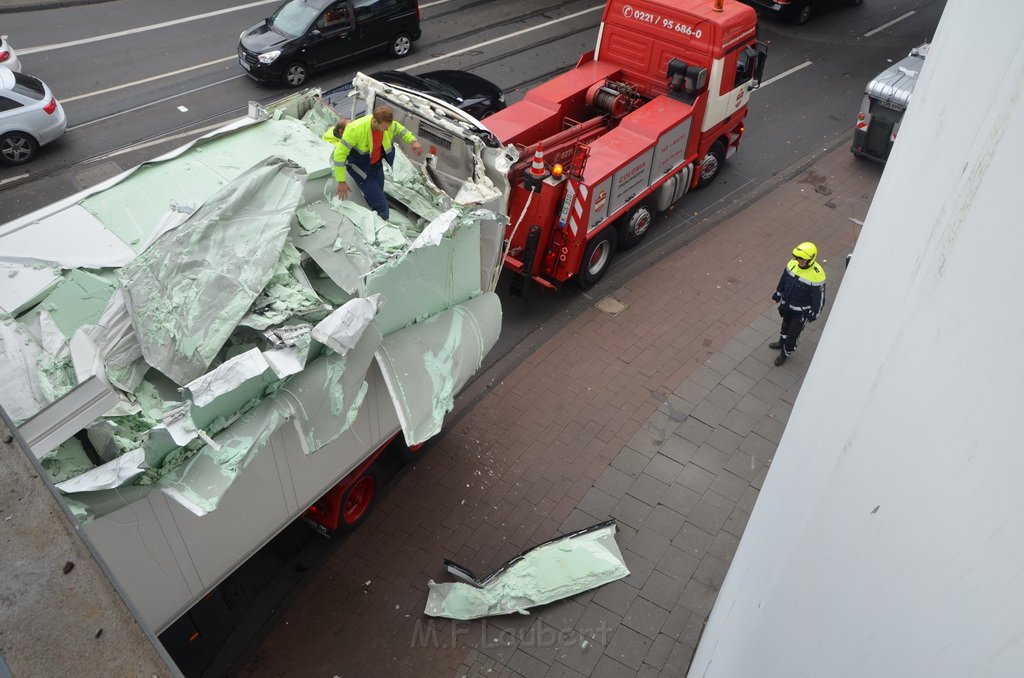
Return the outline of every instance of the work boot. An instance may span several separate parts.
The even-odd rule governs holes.
[[[774,361],[774,366],[780,366],[787,360],[787,356],[785,352],[781,352]]]
[[[776,341],[772,342],[768,345],[770,349],[779,350],[783,349],[782,348],[782,343],[779,341]]]

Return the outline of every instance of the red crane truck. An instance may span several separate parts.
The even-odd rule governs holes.
[[[734,0],[609,0],[604,10],[596,49],[582,56],[576,67],[529,91],[524,98],[485,120],[484,124],[502,144],[517,146],[521,155],[509,174],[511,187],[504,267],[514,273],[513,292],[521,295],[528,280],[552,290],[572,278],[586,290],[605,274],[616,250],[632,248],[647,234],[655,213],[666,210],[686,192],[711,182],[740,144],[750,94],[761,78],[768,50],[757,39],[756,11]]]

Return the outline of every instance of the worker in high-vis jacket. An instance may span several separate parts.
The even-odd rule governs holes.
[[[793,259],[789,261],[771,298],[778,303],[778,310],[782,320],[779,340],[769,344],[769,347],[780,351],[774,362],[775,366],[781,366],[796,348],[798,339],[806,322],[812,322],[816,320],[824,307],[825,301],[826,274],[823,268],[817,261],[817,248],[812,242],[803,242],[792,250]]]
[[[333,154],[334,177],[338,183],[337,194],[340,199],[346,199],[350,190],[347,180],[352,178],[360,188],[369,207],[384,219],[388,219],[389,209],[384,190],[383,160],[393,165],[395,138],[409,145],[416,156],[423,153],[422,146],[413,134],[402,125],[394,120],[393,110],[386,106],[379,106],[370,113],[347,123]]]

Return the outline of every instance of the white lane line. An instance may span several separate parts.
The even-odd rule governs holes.
[[[763,88],[783,78],[811,65],[814,62],[806,61],[781,73],[761,83],[759,88]]]
[[[69,97],[62,97],[58,100],[63,104],[83,99],[142,84],[194,70],[221,63],[236,60],[237,56],[233,56],[214,60],[193,66],[169,72],[143,79],[95,91]]]
[[[30,176],[29,172],[24,174],[15,176],[0,180],[0,185],[2,185],[10,182],[17,181]]]
[[[917,12],[912,10],[866,33],[861,36],[866,38],[884,30],[901,21],[915,14]]]
[[[267,4],[278,4],[281,0],[259,0],[246,4],[159,23],[107,34],[61,43],[25,48],[19,48],[17,51],[19,55],[49,51],[101,41],[150,31],[191,22]]]
[[[130,109],[119,111],[115,113],[67,128],[68,132],[99,123],[129,113],[135,112],[148,107],[154,105],[175,99],[237,79],[248,77],[244,74],[239,74],[209,84],[137,106]]]

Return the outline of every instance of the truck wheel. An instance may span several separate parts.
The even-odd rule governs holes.
[[[580,271],[577,277],[577,283],[580,288],[585,290],[594,286],[603,276],[609,267],[617,245],[617,230],[612,227],[607,227],[590,241],[586,247]]]
[[[353,530],[365,520],[377,497],[377,492],[379,484],[378,475],[375,469],[370,468],[363,474],[347,489],[342,498],[339,510],[338,531],[345,532]]]
[[[699,169],[699,178],[696,188],[701,188],[707,185],[717,177],[723,167],[725,160],[725,144],[720,140],[713,144],[701,162]]]
[[[302,85],[307,81],[309,73],[308,69],[305,64],[298,62],[292,62],[286,66],[282,74],[282,82],[285,86],[294,88]]]
[[[0,160],[9,165],[20,165],[31,160],[38,149],[38,144],[33,136],[20,132],[10,132],[0,137]]]
[[[412,43],[412,38],[407,34],[403,33],[394,37],[389,45],[388,52],[393,58],[400,58],[405,56],[411,51]]]
[[[641,202],[628,211],[619,221],[618,248],[622,250],[627,250],[635,246],[646,236],[653,221],[654,215],[647,202]]]

